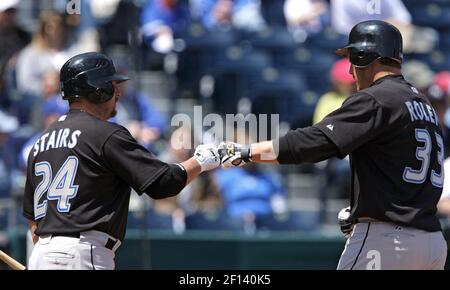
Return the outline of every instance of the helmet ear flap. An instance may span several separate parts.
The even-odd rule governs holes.
[[[112,84],[110,85],[109,85],[105,88],[96,88],[94,89],[96,90],[89,94],[88,95],[89,100],[95,103],[103,103],[109,101],[114,95],[114,88]]]

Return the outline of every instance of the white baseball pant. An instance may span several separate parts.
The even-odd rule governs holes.
[[[34,247],[29,260],[28,269],[33,270],[113,270],[115,266],[114,258],[116,249],[120,246],[121,242],[105,233],[97,231],[89,231],[80,233],[80,237],[54,236],[50,235],[40,236],[38,241]]]

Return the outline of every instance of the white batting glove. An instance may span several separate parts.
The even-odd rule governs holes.
[[[215,145],[211,144],[204,144],[196,147],[195,151],[194,156],[193,156],[200,165],[201,167],[201,171],[208,171],[216,168],[220,166],[220,157],[218,153],[218,151]]]
[[[218,146],[218,150],[221,160],[221,164],[223,168],[236,167],[242,166],[247,163],[251,162],[251,154],[250,145],[244,145],[231,142],[223,142]]]
[[[350,206],[340,210],[340,212],[338,214],[338,220],[341,231],[344,234],[345,238],[349,238],[353,229],[353,223],[350,218],[350,213],[351,211]]]

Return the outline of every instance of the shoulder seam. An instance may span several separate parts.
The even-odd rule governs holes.
[[[120,126],[120,127],[116,129],[112,132],[109,135],[105,140],[101,146],[101,152],[100,150],[102,158],[103,159],[107,162],[108,161],[103,158],[104,156],[104,149],[105,145],[109,140],[115,133],[124,129],[124,127]]]
[[[383,107],[381,103],[376,99],[374,95],[365,91],[363,92],[359,92],[356,94],[363,94],[369,96],[375,103],[381,107]]]

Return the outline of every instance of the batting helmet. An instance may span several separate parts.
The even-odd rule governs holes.
[[[377,59],[384,58],[389,58],[401,64],[403,59],[402,46],[402,37],[400,31],[394,26],[386,22],[377,20],[370,20],[359,23],[353,27],[349,35],[348,45],[343,48],[337,50],[336,53],[341,56],[349,57],[351,63],[357,67],[363,67],[367,66]]]
[[[113,62],[108,56],[95,52],[91,52],[78,55],[68,60],[62,67],[60,74],[62,96],[64,100],[74,99],[84,97],[95,103],[104,103],[111,99],[114,95],[114,87],[112,83],[114,81],[119,83],[130,79],[125,76],[117,74]]]

